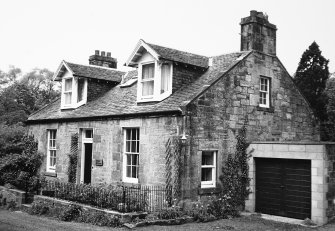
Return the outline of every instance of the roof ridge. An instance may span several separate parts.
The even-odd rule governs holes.
[[[177,49],[165,46],[163,46],[151,43],[146,42],[144,42],[150,46],[151,46],[151,45],[160,47],[169,49],[174,50],[181,52],[182,52],[194,55],[201,56],[207,58],[209,58],[209,56],[208,56],[197,54],[190,52]]]
[[[114,71],[125,73],[129,71],[122,71],[115,68],[112,68],[100,66],[93,65],[81,64],[70,62],[69,62],[65,60],[62,60],[66,63],[74,65],[78,65],[93,68],[102,69]]]

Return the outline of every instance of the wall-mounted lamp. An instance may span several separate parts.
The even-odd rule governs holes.
[[[185,134],[185,132],[182,137],[180,139],[182,144],[185,145],[187,140],[187,138]]]

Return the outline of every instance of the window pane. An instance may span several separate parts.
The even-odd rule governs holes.
[[[154,81],[146,81],[148,82],[143,82],[142,85],[142,96],[146,96],[153,95],[154,89]]]
[[[164,64],[162,65],[161,76],[161,93],[163,93],[169,90],[170,80],[170,65],[168,64]]]
[[[130,140],[131,138],[131,133],[132,129],[127,129],[126,132],[126,140]]]
[[[201,171],[201,181],[212,181],[212,168],[202,168]]]
[[[150,79],[154,78],[155,64],[154,63],[152,64],[143,65],[142,68],[142,77],[143,81],[145,79]]]
[[[93,138],[93,131],[91,130],[85,130],[85,138]]]
[[[137,141],[136,144],[136,152],[139,153],[139,141]]]
[[[65,93],[65,104],[71,104],[71,101],[72,93]]]
[[[202,165],[214,165],[214,156],[213,152],[203,152],[202,155]]]
[[[137,130],[136,129],[132,129],[131,139],[134,140],[136,140],[137,139],[136,134],[137,134]]]
[[[133,154],[131,158],[132,159],[131,163],[132,161],[132,165],[138,165],[138,155],[137,154]]]
[[[78,98],[77,102],[78,102],[82,101],[84,96],[83,97],[84,91],[84,86],[85,80],[84,78],[80,78],[79,80],[78,78]]]
[[[131,152],[136,153],[137,151],[137,146],[136,148],[137,142],[138,141],[131,141]]]
[[[68,79],[65,79],[65,89],[63,90],[68,91],[72,91],[72,78]]]
[[[132,168],[132,178],[137,178],[137,168],[138,167],[134,166]]]
[[[132,155],[131,154],[127,154],[127,165],[131,165],[131,157]]]
[[[126,175],[127,177],[131,177],[131,168],[132,167],[128,166],[126,168]]]

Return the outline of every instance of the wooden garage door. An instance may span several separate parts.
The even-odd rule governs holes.
[[[279,159],[275,158],[255,158],[256,164],[256,212],[274,215],[289,217],[299,219],[311,218],[311,160],[305,160]]]

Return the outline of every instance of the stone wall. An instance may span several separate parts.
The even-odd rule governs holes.
[[[317,123],[306,101],[296,89],[291,78],[286,71],[277,58],[259,53],[254,52],[190,104],[187,109],[188,136],[190,137],[186,154],[185,178],[184,193],[185,197],[196,198],[198,191],[193,189],[199,188],[200,183],[201,165],[201,150],[218,150],[217,163],[217,176],[221,175],[220,174],[222,163],[229,152],[233,153],[235,146],[235,138],[239,130],[242,126],[247,116],[248,118],[247,139],[250,141],[319,141],[319,135]],[[271,99],[270,108],[266,109],[259,107],[259,82],[260,76],[265,76],[271,78],[272,85],[271,90]],[[220,65],[220,57],[213,60],[213,66]]]
[[[71,141],[71,135],[79,133],[79,156],[77,174],[78,172],[77,182],[79,182],[80,177],[82,145],[81,138],[81,130],[84,128],[92,128],[94,135],[93,141],[92,180],[92,184],[105,183],[119,183],[122,179],[122,174],[124,142],[124,128],[139,128],[140,132],[140,156],[139,183],[146,185],[161,184],[165,184],[165,144],[170,137],[177,135],[180,130],[181,119],[176,116],[165,117],[113,120],[93,121],[71,122],[29,125],[29,130],[38,140],[38,150],[47,155],[47,129],[57,129],[57,138],[56,142],[57,152],[57,167],[56,165],[57,178],[66,181],[68,180],[67,172],[69,161],[68,154],[70,153]],[[95,166],[96,159],[103,160],[103,166]],[[40,171],[45,172],[46,166],[46,159]]]

